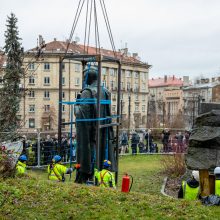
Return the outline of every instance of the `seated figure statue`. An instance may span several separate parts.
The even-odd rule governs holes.
[[[80,168],[77,172],[76,178],[75,182],[80,183],[85,183],[89,180],[93,179],[94,174],[94,170],[96,162],[96,142],[97,144],[96,135],[97,131],[96,128],[96,124],[99,119],[97,119],[97,114],[96,105],[94,101],[91,105],[91,99],[97,99],[97,85],[98,71],[96,67],[92,66],[83,71],[84,75],[84,79],[85,87],[77,97],[77,103],[74,110],[76,118],[77,146],[78,146],[76,156],[77,154],[77,163],[80,164]],[[99,161],[100,165],[106,159],[112,161],[112,167],[111,171],[116,171],[115,152],[115,144],[113,130],[112,126],[107,128],[102,128],[100,131]],[[101,104],[100,114],[100,118],[105,118],[111,116],[110,108],[111,108],[110,104]],[[105,88],[101,86],[101,100],[111,100],[110,92]],[[104,120],[100,120],[100,124],[107,124],[111,123],[111,119]]]

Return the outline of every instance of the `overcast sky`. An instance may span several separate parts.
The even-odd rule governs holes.
[[[117,49],[123,47],[126,43],[131,53],[137,52],[143,61],[153,65],[150,71],[150,77],[163,76],[164,74],[181,76],[185,75],[196,76],[205,75],[203,76],[220,75],[220,0],[134,0],[105,0],[110,22],[115,43]],[[40,33],[47,43],[55,38],[62,40],[69,38],[69,36],[77,5],[80,0],[0,0],[0,47],[4,47],[4,34],[7,15],[13,12],[18,19],[18,24],[20,35],[24,48],[28,49],[36,46],[37,41],[37,37]],[[107,31],[104,25],[104,20],[100,8],[98,11],[99,25],[101,46],[105,48],[111,49],[110,42],[107,37]],[[83,43],[85,16],[83,12],[75,33],[80,38],[80,42]]]

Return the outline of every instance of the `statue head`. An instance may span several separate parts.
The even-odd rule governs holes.
[[[84,80],[85,84],[90,85],[94,82],[97,81],[98,77],[98,68],[95,66],[89,66],[91,67],[86,67],[83,71],[84,76]]]

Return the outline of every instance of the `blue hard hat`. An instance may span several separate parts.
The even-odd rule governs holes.
[[[111,166],[111,162],[108,160],[104,160],[103,166],[107,168]]]
[[[62,158],[60,157],[62,156],[56,155],[53,157],[53,161],[56,163],[60,161],[61,161]]]
[[[21,155],[19,158],[20,161],[27,161],[27,156],[25,155]]]

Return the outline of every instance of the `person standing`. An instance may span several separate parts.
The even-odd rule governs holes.
[[[149,129],[145,136],[146,144],[146,152],[151,152],[152,150],[153,141],[153,137],[151,133],[151,130]]]
[[[162,133],[162,137],[163,151],[165,153],[169,152],[169,148],[168,145],[170,137],[170,133],[169,129],[165,128]]]
[[[125,154],[128,147],[128,137],[126,132],[124,130],[121,135],[121,154]]]
[[[104,160],[103,164],[103,168],[99,173],[96,169],[95,172],[95,179],[96,185],[97,185],[104,188],[112,188],[116,189],[116,187],[114,175],[110,170],[111,166],[111,162],[108,160]]]
[[[139,135],[134,131],[132,134],[131,143],[132,152],[133,156],[135,154],[137,154],[137,147],[139,143],[140,139]]]

